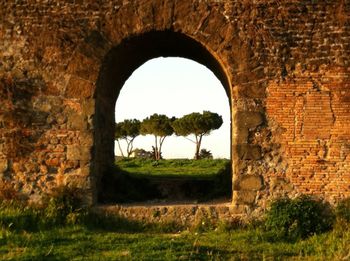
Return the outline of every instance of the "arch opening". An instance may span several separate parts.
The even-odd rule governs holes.
[[[230,124],[231,120],[228,98],[222,85],[213,73],[206,67],[192,60],[176,57],[161,57],[149,60],[138,68],[133,73],[124,84],[117,99],[115,110],[115,121],[118,123],[128,120],[137,119],[139,122],[155,113],[177,118],[195,112],[209,111],[219,114],[223,120],[223,124],[217,129],[211,131],[210,135],[205,135],[200,148],[208,150],[212,153],[213,158],[218,159],[230,159]],[[121,138],[115,141],[115,155],[120,160],[124,158],[151,158],[152,147],[154,144],[154,136],[139,134],[128,147],[125,139]],[[186,137],[173,134],[166,137],[162,151],[162,159],[191,159],[195,157],[195,141],[193,135],[186,136]],[[132,151],[136,152],[128,156],[128,152]]]
[[[97,192],[94,199],[98,202],[113,201],[113,188],[116,182],[124,182],[114,180],[112,173],[114,172],[114,125],[115,121],[114,108],[121,89],[123,88],[124,84],[134,71],[144,63],[154,58],[163,57],[183,57],[197,62],[210,69],[219,80],[224,88],[230,104],[230,84],[223,67],[220,63],[203,45],[191,38],[183,34],[169,31],[163,31],[161,32],[151,32],[129,38],[123,41],[109,52],[105,58],[101,68],[96,91],[96,109],[94,121],[94,145],[92,170]]]

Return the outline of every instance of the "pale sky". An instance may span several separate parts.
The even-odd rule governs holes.
[[[115,118],[116,122],[135,118],[141,120],[155,113],[164,114],[170,117],[174,116],[179,117],[194,112],[201,112],[205,110],[218,113],[223,119],[223,124],[220,129],[213,131],[210,135],[203,138],[201,147],[211,151],[215,158],[230,158],[230,113],[228,97],[221,83],[209,69],[202,65],[194,61],[182,58],[157,58],[148,61],[137,69],[125,83],[117,100],[115,112]],[[195,144],[181,136],[179,137],[174,135],[165,139],[162,150],[162,154],[164,158],[193,158],[195,150]],[[146,136],[138,136],[134,142],[134,148],[142,148],[146,150],[151,150],[154,140],[153,136],[148,135]],[[116,143],[115,148],[116,155],[121,155]]]

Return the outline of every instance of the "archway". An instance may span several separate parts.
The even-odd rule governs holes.
[[[221,83],[211,71],[206,67],[192,60],[178,57],[158,57],[150,60],[143,64],[133,72],[123,86],[117,99],[115,110],[115,121],[120,122],[130,119],[136,119],[140,121],[155,113],[178,118],[190,113],[195,112],[209,111],[217,113],[222,117],[223,123],[220,128],[213,131],[203,139],[201,149],[209,150],[214,158],[229,159],[231,150],[230,145],[230,127],[231,123],[230,108],[227,95]],[[162,157],[165,159],[193,159],[195,152],[195,144],[192,136],[184,137],[173,134],[165,139],[165,143],[162,149]],[[153,135],[138,135],[132,143],[132,150],[140,150],[150,152],[154,143],[154,139]],[[124,139],[119,139],[115,144],[115,155],[119,160],[127,156],[127,144]],[[146,153],[143,157],[150,157],[151,153]],[[135,157],[134,153],[129,157]]]
[[[219,60],[213,56],[211,52],[204,46],[186,35],[169,31],[164,31],[160,32],[150,32],[129,38],[123,41],[109,52],[105,58],[101,68],[96,91],[96,111],[94,119],[94,148],[93,155],[94,157],[92,169],[96,179],[97,191],[101,199],[101,192],[105,193],[109,189],[105,188],[113,183],[109,174],[110,170],[114,163],[114,109],[117,98],[124,83],[137,68],[148,60],[158,57],[184,57],[195,61],[205,66],[211,70],[221,82],[225,89],[226,93],[230,100],[231,95],[230,90],[230,83],[225,71]]]

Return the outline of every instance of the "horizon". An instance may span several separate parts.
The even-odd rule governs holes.
[[[155,113],[167,115],[169,117],[181,117],[186,114],[206,110],[217,113],[223,117],[223,125],[217,130],[212,131],[210,135],[203,137],[201,149],[206,149],[212,152],[214,158],[230,158],[230,124],[231,126],[230,115],[229,100],[224,88],[221,83],[211,71],[206,67],[192,60],[176,57],[164,58],[162,57],[149,60],[138,68],[133,73],[125,83],[118,97],[115,108],[115,121],[119,122],[125,119],[136,119],[141,120]],[[193,158],[195,150],[195,145],[186,138],[173,135],[166,138],[162,150],[163,158]],[[152,135],[144,136],[140,135],[134,140],[134,149],[138,148],[150,151],[155,139]],[[115,156],[121,156],[117,145],[115,143]],[[121,146],[124,150],[126,146]]]

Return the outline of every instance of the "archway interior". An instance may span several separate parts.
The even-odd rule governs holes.
[[[160,57],[148,61],[137,69],[133,73],[125,83],[117,99],[115,110],[115,118],[116,122],[121,122],[126,119],[137,119],[141,121],[152,114],[156,113],[178,118],[193,112],[201,112],[205,110],[217,113],[222,116],[223,124],[219,129],[212,131],[210,135],[204,137],[201,148],[210,151],[215,159],[230,159],[230,128],[231,118],[228,98],[221,83],[211,71],[206,67],[194,61],[188,59],[176,57],[170,57],[166,58]],[[194,158],[195,148],[194,138],[191,134],[189,137],[179,137],[174,134],[166,138],[162,151],[162,157],[165,159],[190,159]],[[133,149],[142,149],[146,151],[151,151],[155,138],[151,135],[138,135],[133,143]],[[123,140],[115,141],[115,155],[119,158],[126,155],[127,143]]]
[[[169,31],[164,31],[160,32],[149,32],[144,34],[129,38],[123,41],[109,52],[104,61],[101,68],[96,90],[96,108],[94,120],[94,144],[92,168],[93,176],[96,187],[98,201],[105,201],[113,198],[113,185],[114,183],[112,175],[114,163],[114,125],[115,121],[114,112],[115,104],[118,97],[119,93],[125,82],[136,69],[147,61],[154,58],[161,57],[184,57],[195,61],[209,68],[221,82],[225,89],[228,97],[230,97],[230,83],[223,68],[216,58],[201,44],[186,35]]]

